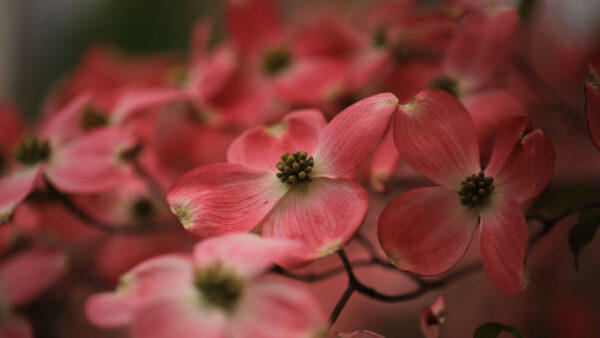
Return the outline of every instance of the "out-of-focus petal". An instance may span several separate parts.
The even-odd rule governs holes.
[[[343,338],[385,338],[385,337],[374,332],[367,330],[358,330],[360,331],[355,331],[350,333],[346,333],[336,332],[336,337]]]
[[[327,320],[319,303],[307,286],[298,282],[272,278],[265,278],[249,286],[243,299],[236,310],[236,314],[229,330],[231,337],[264,338],[295,337],[317,337],[319,333],[324,333],[327,328]]]
[[[277,8],[273,0],[228,0],[226,3],[226,23],[227,31],[238,47],[245,53],[252,53],[261,50],[268,45],[277,42],[283,32],[282,26]]]
[[[148,109],[155,108],[173,101],[179,100],[184,98],[184,94],[180,89],[170,88],[162,88],[160,89],[154,89],[132,90],[123,95],[123,98],[117,102],[112,112],[112,118],[114,123],[121,123],[141,111]]]
[[[478,222],[478,212],[461,205],[457,191],[450,190],[443,187],[426,187],[409,191],[399,196],[386,207],[379,218],[378,231],[379,240],[384,250],[392,263],[402,270],[406,270],[425,275],[434,275],[442,273],[454,266],[465,253]]]
[[[393,135],[393,129],[390,128],[375,151],[369,163],[369,177],[370,183],[373,189],[380,192],[386,190],[387,184],[390,178],[391,178],[401,159],[400,155],[395,145]]]
[[[480,250],[483,266],[492,283],[502,292],[513,295],[523,291],[528,285],[530,281],[528,276],[524,269],[524,258],[529,239],[526,221],[519,203],[512,196],[498,194],[493,201],[493,205],[481,211],[481,246]]]
[[[135,146],[136,141],[132,134],[123,130],[110,127],[94,131],[65,146],[53,149],[50,161],[45,168],[44,173],[51,182],[61,191],[69,193],[95,193],[105,191],[113,187],[127,178],[129,173],[128,163],[122,158],[123,154]]]
[[[600,61],[596,63],[590,63],[588,67],[588,79],[585,85],[586,109],[587,126],[592,140],[598,149],[600,149]]]
[[[39,294],[56,282],[67,271],[67,263],[66,258],[62,253],[41,249],[33,249],[10,258],[0,265],[0,287],[5,301],[12,305],[22,305],[32,300]]]
[[[467,176],[480,171],[479,156],[476,131],[473,123],[467,111],[455,97],[441,90],[429,89],[419,93],[408,104],[401,106],[394,118],[394,138],[400,154],[409,165],[431,180],[450,189],[458,189],[462,180]]]
[[[178,217],[185,228],[199,237],[205,237],[234,232],[247,232],[254,228],[264,217],[287,191],[288,186],[279,181],[273,172],[259,171],[247,168],[237,164],[213,164],[199,167],[189,171],[180,177],[170,189],[167,195],[167,200],[173,213]]]
[[[361,186],[345,179],[333,179],[320,177],[305,185],[291,188],[262,222],[264,237],[293,239],[300,241],[304,246],[304,255],[307,261],[330,254],[342,247],[351,239],[364,219],[368,204],[368,196]]]
[[[19,142],[24,132],[24,127],[23,122],[21,119],[19,110],[15,107],[8,103],[0,101],[0,152],[4,152],[9,150]],[[5,155],[0,153],[0,156]]]
[[[496,178],[494,183],[497,189],[500,189],[503,193],[513,197],[520,203],[526,202],[532,199],[541,193],[548,183],[553,174],[555,163],[555,152],[552,144],[548,137],[539,129],[524,136],[516,145],[504,165],[496,175],[490,171],[489,175]],[[488,175],[488,169],[485,174]]]
[[[310,156],[318,145],[319,136],[327,124],[320,110],[306,109],[293,112],[287,115],[281,122],[267,127],[263,126],[258,126],[244,132],[233,141],[228,150],[227,154],[228,162],[240,164],[259,170],[277,171],[276,165],[281,159],[281,155],[287,152],[306,151]]]
[[[40,166],[36,165],[37,166],[23,168],[8,174],[0,178],[0,224],[5,223],[10,217],[15,207],[24,200],[33,188],[37,178],[39,177],[40,170]]]
[[[80,123],[81,119],[81,115],[84,108],[90,101],[92,97],[88,94],[81,94],[72,100],[63,108],[54,115],[41,130],[40,134],[42,137],[50,139],[52,144],[61,144],[79,135],[82,131]]]
[[[232,269],[237,274],[245,278],[252,278],[264,272],[275,263],[284,262],[300,248],[300,244],[290,240],[274,239],[266,239],[254,234],[240,233],[208,238],[195,246],[194,253],[194,259],[196,266],[200,268],[204,266],[210,265],[218,261],[224,266]]]
[[[464,27],[454,38],[448,47],[444,60],[444,66],[448,75],[458,78],[461,84],[465,84],[467,88],[472,88],[488,80],[511,49],[519,24],[519,17],[516,10],[503,8],[484,14],[472,16]]]
[[[445,319],[445,304],[444,297],[440,295],[436,300],[430,307],[424,307],[421,312],[420,321],[421,330],[423,334],[426,338],[439,338],[439,326],[444,323]]]
[[[383,93],[366,98],[348,107],[334,118],[323,131],[319,140],[319,144],[314,156],[315,160],[314,176],[342,177],[349,173],[363,163],[380,141],[388,127],[392,114],[396,111],[398,100],[393,94]]]
[[[135,306],[134,298],[130,295],[111,292],[106,292],[93,295],[88,298],[85,305],[85,313],[88,320],[98,327],[107,328],[123,327],[126,326],[132,322],[134,314]]]
[[[0,337],[7,338],[33,338],[33,332],[30,324],[25,317],[18,316],[12,315],[9,317],[3,319],[3,323],[0,326]]]
[[[233,76],[238,64],[233,50],[228,44],[217,49],[212,55],[197,62],[191,67],[190,79],[187,85],[188,89],[193,93],[200,102],[205,102],[219,92],[228,82]]]
[[[225,312],[203,306],[200,302],[201,297],[193,287],[187,288],[173,289],[168,292],[145,298],[138,304],[135,317],[131,327],[131,334],[133,338],[196,338],[200,337],[221,338],[226,338]]]

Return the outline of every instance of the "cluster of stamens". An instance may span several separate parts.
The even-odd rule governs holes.
[[[447,76],[442,76],[433,80],[429,85],[430,88],[440,89],[445,91],[458,98],[459,92],[458,82],[452,78]]]
[[[296,151],[295,153],[291,154],[287,152],[281,156],[281,161],[275,165],[279,172],[275,175],[280,179],[281,182],[289,184],[295,184],[309,182],[311,181],[310,174],[312,171],[314,164],[314,160],[312,156],[309,157],[307,151]]]
[[[230,271],[224,268],[221,264],[217,263],[205,268],[196,271],[194,280],[194,284],[201,294],[204,301],[210,304],[226,310],[231,310],[237,302],[243,291],[243,282],[240,278]]]
[[[90,105],[88,105],[83,109],[82,114],[81,120],[82,128],[86,131],[88,131],[99,127],[106,126],[109,122],[106,114],[103,112]]]
[[[42,140],[38,139],[36,135],[29,135],[23,138],[23,139],[14,151],[14,156],[17,161],[25,165],[32,165],[42,161],[46,161],[50,158],[51,150],[50,142],[46,139]]]
[[[146,220],[151,218],[156,212],[154,204],[151,200],[147,198],[141,197],[134,202],[131,207],[131,214],[135,220]]]
[[[264,72],[268,75],[274,75],[282,71],[286,68],[291,64],[291,54],[288,49],[282,48],[272,48],[265,53],[263,61],[263,68]]]
[[[482,171],[478,174],[474,174],[465,178],[461,183],[461,188],[458,194],[460,198],[461,204],[473,208],[481,205],[486,202],[494,189],[493,181],[494,181],[492,177],[486,177]]]

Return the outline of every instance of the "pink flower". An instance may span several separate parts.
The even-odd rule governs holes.
[[[482,172],[475,128],[465,108],[452,96],[440,90],[426,90],[417,95],[411,102],[401,107],[395,117],[394,124],[395,142],[401,155],[409,165],[441,186],[419,188],[402,194],[389,204],[380,216],[378,233],[381,244],[391,261],[401,269],[427,275],[436,275],[444,272],[456,264],[466,251],[477,225],[481,224],[481,256],[484,267],[493,284],[504,293],[514,294],[519,292],[527,286],[529,280],[523,269],[523,261],[528,241],[527,225],[520,204],[530,200],[542,191],[552,175],[555,159],[554,150],[548,138],[539,130],[533,131],[529,120],[523,117],[516,117],[508,121],[499,129],[489,165]]]
[[[213,338],[260,337],[316,337],[322,335],[326,326],[326,320],[319,304],[307,287],[299,283],[261,275],[275,263],[285,260],[297,250],[297,244],[284,240],[265,239],[249,234],[232,234],[206,240],[195,247],[193,257],[172,255],[155,258],[142,263],[123,277],[122,282],[116,292],[96,295],[89,299],[86,308],[87,317],[97,325],[104,327],[115,327],[129,325],[132,337],[136,338],[199,337]]]
[[[6,221],[10,216],[14,207],[20,203],[33,189],[36,182],[42,175],[60,191],[68,193],[93,193],[107,190],[126,178],[129,171],[129,164],[124,156],[135,146],[136,141],[130,133],[120,129],[107,127],[96,130],[80,137],[72,138],[65,135],[63,126],[64,117],[82,111],[87,101],[87,97],[80,97],[71,103],[45,126],[41,130],[38,135],[26,136],[14,150],[14,155],[19,165],[0,179],[0,222]]]
[[[593,141],[597,148],[600,149],[600,62],[589,63],[588,77],[585,84],[586,104],[585,108],[587,121],[588,130]]]
[[[349,333],[339,333],[341,332],[336,333],[336,337],[343,338],[385,338],[385,337],[374,332],[367,330],[358,330],[360,331],[356,331]]]
[[[66,271],[67,266],[65,256],[59,253],[42,249],[33,249],[10,258],[0,264],[0,293],[2,297],[0,301],[0,311],[3,315],[0,319],[0,337],[15,338],[24,338],[33,337],[32,330],[27,320],[11,311],[13,307],[24,305],[31,301],[39,294],[56,282]]]
[[[421,312],[420,323],[421,328],[422,332],[426,338],[439,338],[439,326],[444,323],[445,319],[445,301],[443,296],[439,296],[436,300],[431,306],[424,307]]]
[[[351,239],[364,218],[368,203],[367,195],[362,187],[344,178],[363,162],[381,139],[397,106],[397,100],[392,94],[379,94],[360,101],[346,109],[327,125],[319,110],[301,110],[289,114],[278,124],[271,126],[258,126],[243,133],[233,142],[228,151],[228,163],[201,166],[188,172],[178,179],[167,194],[167,199],[172,211],[180,220],[186,229],[200,237],[204,237],[233,232],[261,231],[264,237],[295,239],[305,244],[305,259],[310,260],[326,255],[340,248]]]

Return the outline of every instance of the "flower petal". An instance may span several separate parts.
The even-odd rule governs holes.
[[[585,107],[588,130],[593,141],[597,148],[600,149],[600,62],[590,63],[588,67],[588,80],[585,85]]]
[[[524,258],[529,239],[526,221],[518,201],[508,195],[498,194],[494,202],[494,207],[481,211],[481,257],[484,268],[492,283],[502,292],[513,295],[523,291],[529,283],[529,278],[524,269]]]
[[[236,313],[230,326],[230,337],[265,338],[294,337],[311,337],[327,329],[327,319],[318,301],[307,286],[299,282],[272,278],[264,278],[248,286],[245,296],[237,309]]]
[[[360,331],[355,331],[350,333],[346,333],[336,332],[336,337],[341,338],[385,338],[384,336],[368,330],[358,330]]]
[[[391,116],[396,111],[398,99],[392,94],[384,93],[369,97],[355,103],[337,115],[326,127],[320,137],[319,144],[314,156],[315,160],[314,176],[342,177],[349,173],[363,163],[380,141],[388,127]]]
[[[448,47],[444,60],[444,67],[450,76],[456,77],[469,88],[477,87],[490,77],[507,54],[512,46],[519,24],[519,17],[517,11],[513,9],[501,9],[480,15],[474,14],[460,32],[455,36]]]
[[[32,300],[39,294],[56,282],[67,271],[67,262],[65,256],[58,252],[41,249],[33,249],[26,252],[22,253],[10,258],[0,266],[0,288],[4,297],[4,301],[11,305],[22,305]]]
[[[392,176],[397,167],[400,162],[401,158],[395,145],[393,135],[393,129],[390,128],[375,151],[369,163],[369,168],[370,183],[373,189],[380,192],[386,190],[388,181]]]
[[[280,182],[274,173],[249,169],[237,164],[214,164],[199,167],[189,171],[177,179],[167,194],[167,200],[173,213],[178,216],[184,227],[189,231],[200,237],[205,237],[234,232],[247,232],[254,228],[272,208],[287,190],[288,186]]]
[[[229,147],[227,154],[228,162],[240,164],[256,169],[263,170],[276,171],[275,167],[285,152],[306,151],[311,155],[317,146],[319,137],[326,124],[323,114],[319,110],[307,109],[293,112],[289,114],[280,122],[271,126],[257,126],[246,131],[236,138]]]
[[[426,338],[439,338],[439,327],[445,320],[445,301],[443,296],[439,296],[436,300],[430,307],[424,307],[421,312],[420,321],[421,330],[423,334]]]
[[[53,144],[61,144],[77,136],[82,132],[80,124],[81,113],[86,105],[90,102],[91,98],[90,94],[81,94],[73,99],[63,108],[55,114],[41,130],[40,135],[51,140]]]
[[[103,328],[110,328],[123,327],[128,325],[132,322],[134,314],[134,298],[129,295],[124,295],[112,292],[105,292],[103,293],[93,295],[88,298],[85,305],[85,313],[88,320],[96,326]]]
[[[173,88],[162,88],[160,89],[141,89],[130,90],[124,93],[123,94],[123,98],[118,101],[113,109],[112,118],[115,123],[121,123],[141,111],[159,107],[173,101],[179,100],[184,98],[184,94],[181,90]]]
[[[25,199],[32,190],[36,181],[39,176],[40,170],[40,166],[34,166],[32,167],[28,167],[15,171],[0,178],[0,224],[5,223],[10,217],[15,207]]]
[[[128,163],[120,157],[124,152],[133,148],[137,140],[128,132],[113,127],[96,130],[65,146],[53,149],[50,161],[43,172],[53,184],[61,191],[69,193],[95,193],[108,190],[129,177]]]
[[[498,126],[498,130],[494,141],[490,161],[485,171],[491,176],[497,175],[497,174],[502,168],[523,136],[533,131],[533,128],[530,120],[526,117],[514,117],[502,123]]]
[[[200,296],[190,283],[190,287],[170,290],[170,291],[146,298],[139,303],[134,320],[131,327],[131,334],[133,338],[195,338],[199,337],[226,338],[225,313],[221,311],[206,308],[199,303]]]
[[[402,270],[406,270],[425,275],[434,275],[443,273],[452,267],[463,257],[470,242],[478,221],[478,216],[477,212],[461,205],[457,192],[443,187],[426,187],[412,190],[402,194],[392,201],[384,210],[379,218],[378,233],[380,243],[392,263]]]
[[[283,31],[282,26],[277,8],[275,4],[272,0],[244,0],[240,1],[228,0],[226,4],[226,25],[228,33],[241,51],[245,53],[250,53],[258,51],[275,42],[279,39]]]
[[[0,337],[7,338],[29,338],[33,337],[33,332],[30,324],[27,319],[21,316],[16,316],[12,315],[4,320],[0,328]]]
[[[286,260],[298,250],[300,245],[294,241],[278,239],[265,239],[253,234],[237,233],[214,237],[207,239],[196,245],[194,252],[194,258],[196,266],[200,267],[213,264],[215,261],[219,261],[226,266],[231,268],[242,277],[247,278],[252,278],[262,273],[275,264]]]
[[[515,198],[520,203],[524,203],[532,199],[541,193],[548,183],[553,174],[555,163],[555,154],[553,146],[548,137],[541,130],[537,130],[524,136],[520,142],[516,144],[511,154],[500,171],[495,177],[495,186],[504,193]]]
[[[292,187],[265,218],[262,224],[264,237],[293,239],[302,242],[305,259],[309,261],[329,254],[344,246],[353,236],[360,226],[365,216],[368,204],[368,196],[360,185],[344,179],[333,179],[320,177],[303,186]]]
[[[415,96],[413,100],[399,109],[394,119],[394,139],[401,156],[410,166],[431,180],[450,189],[457,189],[465,177],[480,171],[477,137],[474,125],[467,111],[458,100],[451,95],[441,90],[430,89],[422,91]]]

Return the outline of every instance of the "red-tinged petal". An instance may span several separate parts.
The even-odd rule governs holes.
[[[284,262],[298,250],[300,245],[294,241],[277,239],[264,239],[257,235],[244,233],[237,233],[220,236],[207,239],[196,245],[194,252],[194,260],[197,267],[199,268],[213,264],[217,261],[236,272],[240,276],[244,278],[252,278],[264,272],[276,263]]]
[[[358,330],[360,331],[355,331],[350,333],[346,333],[336,332],[336,337],[343,338],[385,338],[384,336],[368,330]]]
[[[531,122],[527,117],[514,117],[505,121],[499,125],[494,141],[490,160],[486,168],[486,172],[491,176],[495,175],[501,170],[512,153],[520,142],[522,137],[533,130]]]
[[[12,305],[22,305],[32,300],[39,294],[56,282],[67,270],[67,263],[66,258],[62,253],[40,249],[33,249],[10,258],[0,265],[0,287],[5,301]]]
[[[440,296],[434,303],[431,307],[424,307],[421,312],[420,322],[421,330],[423,334],[426,338],[439,338],[439,326],[444,323],[445,319],[445,304],[444,297]]]
[[[275,42],[280,38],[283,31],[282,25],[277,8],[273,0],[228,0],[226,4],[226,25],[228,33],[243,53],[250,53],[262,50],[266,46]]]
[[[401,159],[394,142],[393,131],[391,127],[386,134],[378,147],[375,151],[369,163],[369,169],[370,183],[373,189],[380,192],[386,190],[388,181],[391,178]]]
[[[347,70],[347,64],[339,60],[328,58],[303,58],[293,61],[293,67],[275,79],[275,89],[280,96],[291,104],[300,105],[317,105],[333,95],[343,86]]]
[[[15,171],[0,178],[0,224],[5,223],[10,218],[15,207],[25,199],[32,190],[36,181],[39,176],[40,170],[40,166],[34,166],[32,167],[28,167]]]
[[[466,96],[462,101],[469,112],[472,118],[477,132],[480,154],[483,163],[487,163],[489,159],[494,145],[494,141],[498,127],[505,121],[516,116],[527,116],[527,111],[524,105],[513,95],[509,92],[502,90],[495,90],[479,94]]]
[[[478,212],[461,205],[457,191],[447,189],[443,187],[424,187],[406,192],[394,199],[384,210],[379,218],[378,231],[379,241],[392,263],[402,270],[406,270],[425,275],[435,275],[443,273],[452,267],[462,258],[466,251],[478,222]]]
[[[51,140],[53,145],[56,144],[61,144],[79,135],[82,131],[80,123],[81,113],[86,105],[90,103],[91,97],[89,94],[82,94],[70,101],[67,105],[54,115],[42,129],[40,134],[43,138],[47,138]]]
[[[122,99],[118,101],[113,109],[112,116],[114,123],[121,123],[141,111],[158,107],[174,101],[184,99],[184,94],[181,90],[173,88],[165,88],[163,89],[155,89],[133,90],[124,94]]]
[[[251,285],[245,290],[246,294],[236,311],[230,326],[229,331],[231,337],[262,338],[297,337],[318,337],[320,333],[325,332],[327,327],[327,319],[318,301],[307,286],[299,282],[273,278],[264,278]]]
[[[200,102],[205,102],[219,92],[231,80],[238,65],[234,52],[228,44],[216,50],[213,55],[200,60],[193,65],[191,70],[190,77],[187,87]]]
[[[173,213],[178,216],[185,229],[200,237],[205,237],[234,232],[248,232],[257,225],[287,191],[288,186],[280,182],[273,172],[258,171],[247,168],[237,164],[213,164],[199,167],[189,171],[183,175],[176,181],[167,194],[167,200]]]
[[[450,189],[458,189],[462,180],[467,176],[480,171],[479,156],[476,131],[473,122],[464,106],[453,96],[441,90],[430,89],[420,92],[408,104],[401,106],[394,118],[394,138],[400,154],[405,161],[416,170],[431,180]]]
[[[190,62],[194,63],[202,58],[209,47],[210,37],[213,27],[212,23],[204,20],[200,20],[195,23],[192,30],[192,34],[190,50]]]
[[[588,130],[593,141],[597,148],[600,149],[600,62],[596,63],[590,63],[589,66],[587,83],[585,85],[585,107]]]
[[[523,291],[528,285],[530,280],[524,269],[524,259],[529,239],[527,224],[519,203],[509,195],[498,194],[493,201],[493,206],[481,211],[481,232],[480,249],[483,266],[492,283],[502,292],[513,295]]]
[[[0,152],[5,152],[12,148],[20,141],[24,131],[24,125],[20,115],[20,111],[9,103],[0,101]],[[4,154],[0,154],[0,156],[4,156]]]
[[[393,94],[385,93],[369,97],[355,103],[340,113],[329,123],[320,136],[319,144],[314,156],[315,161],[314,176],[343,177],[362,164],[378,144],[388,127],[392,114],[396,111],[398,100]]]
[[[254,169],[276,171],[276,165],[281,159],[281,155],[286,152],[293,153],[297,151],[307,151],[311,156],[318,143],[319,136],[327,124],[321,112],[313,109],[306,109],[293,112],[289,114],[279,123],[267,127],[263,126],[258,126],[244,132],[233,141],[228,150],[227,154],[228,162],[245,165]]]
[[[10,315],[12,316],[3,319],[3,322],[0,326],[0,337],[5,338],[33,338],[33,332],[30,324],[26,318],[19,316]]]
[[[94,193],[106,191],[126,179],[130,173],[127,161],[122,158],[123,154],[135,146],[136,140],[129,132],[115,128],[104,128],[92,132],[65,146],[52,149],[52,158],[45,168],[44,173],[51,182],[61,191],[69,193]]]
[[[517,11],[513,9],[500,9],[489,13],[472,17],[458,34],[454,38],[448,47],[444,60],[444,67],[449,75],[456,78],[469,89],[478,86],[488,79],[496,71],[498,66],[504,59],[512,47],[519,24],[519,17]]]
[[[88,320],[96,326],[103,328],[110,328],[123,327],[128,325],[132,322],[134,314],[135,306],[134,298],[129,295],[111,292],[106,292],[90,296],[87,300],[85,306],[85,313]]]
[[[215,338],[226,338],[226,332],[225,313],[216,309],[208,308],[200,304],[200,295],[191,287],[173,290],[143,299],[137,307],[135,318],[131,327],[131,337],[136,338],[196,338],[200,337]]]
[[[503,193],[513,197],[520,203],[526,202],[532,199],[541,193],[544,189],[552,176],[555,165],[555,152],[552,144],[548,137],[540,130],[537,130],[524,136],[520,142],[514,147],[512,152],[501,169],[495,177],[491,172],[490,175],[495,178],[494,183],[497,189],[500,189]]]
[[[344,179],[333,179],[320,177],[305,185],[291,188],[277,204],[263,222],[263,236],[273,238],[281,238],[297,240],[304,245],[303,252],[306,262],[332,253],[348,243],[360,226],[365,216],[368,204],[368,196],[360,185]]]

